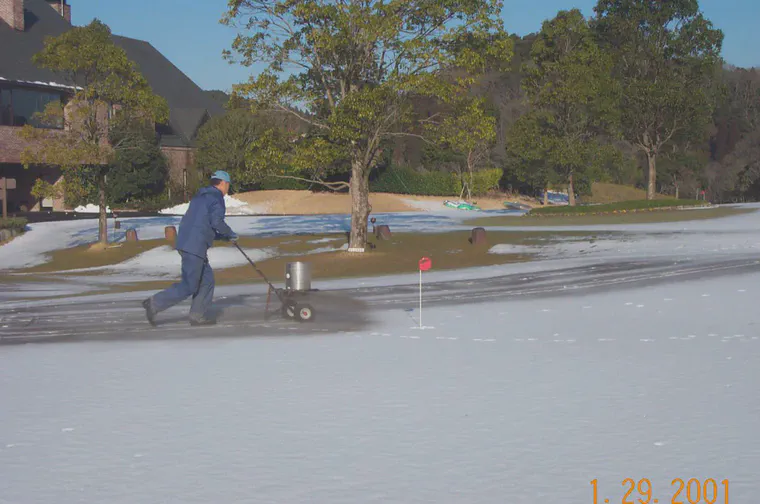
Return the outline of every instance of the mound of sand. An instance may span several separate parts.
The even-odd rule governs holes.
[[[349,195],[344,193],[318,193],[301,190],[275,190],[271,191],[257,191],[234,194],[235,198],[253,207],[262,208],[267,208],[267,213],[274,214],[308,215],[319,214],[345,214],[351,212],[351,200]],[[443,203],[446,199],[458,199],[433,196],[418,196],[382,193],[371,193],[369,198],[373,213],[420,212],[445,210]],[[474,198],[474,202],[484,210],[503,210],[505,200],[519,201],[534,207],[536,203],[526,198],[509,198],[505,197],[488,197]]]

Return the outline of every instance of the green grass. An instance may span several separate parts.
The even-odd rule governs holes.
[[[435,262],[436,269],[447,269],[498,264],[522,258],[488,254],[488,246],[474,246],[468,242],[469,232],[458,231],[441,233],[394,233],[389,241],[379,240],[373,236],[368,240],[376,246],[365,254],[355,255],[340,251],[334,251],[311,254],[313,250],[326,247],[339,247],[347,242],[346,236],[341,234],[267,237],[242,237],[238,242],[244,248],[272,248],[278,251],[277,257],[261,261],[258,266],[276,277],[281,275],[287,262],[302,260],[312,263],[315,273],[325,278],[415,272],[419,258],[423,256],[431,257]],[[98,245],[84,245],[50,252],[46,263],[15,271],[29,275],[45,275],[83,268],[102,267],[121,263],[159,246],[172,245],[171,240],[157,239],[123,243],[105,248]],[[251,267],[247,263],[237,267],[217,269],[216,276],[220,283],[251,280]],[[497,232],[488,234],[489,244],[504,243],[520,243],[535,236],[543,238],[554,236],[547,233],[526,233]],[[331,238],[336,240],[327,243],[310,243],[313,239]],[[73,273],[79,276],[98,275],[103,271]],[[217,242],[215,247],[232,247],[231,243]]]
[[[419,258],[426,256],[433,260],[433,269],[437,271],[531,261],[533,256],[524,253],[504,254],[492,254],[488,252],[491,246],[498,244],[531,245],[542,244],[563,238],[588,239],[588,233],[523,232],[495,231],[487,233],[487,244],[475,246],[468,242],[469,231],[438,233],[394,233],[390,240],[379,240],[373,236],[368,240],[376,246],[364,254],[349,254],[343,251],[309,254],[315,249],[327,246],[338,247],[346,242],[345,234],[269,237],[263,238],[243,237],[238,242],[245,248],[276,248],[281,255],[257,263],[261,270],[277,285],[283,285],[286,262],[305,261],[310,263],[315,281],[346,278],[366,277],[417,272]],[[134,242],[107,249],[83,246],[53,252],[48,263],[0,276],[0,285],[18,283],[60,281],[59,272],[72,269],[116,264],[158,246],[170,244],[166,239]],[[247,263],[241,266],[214,269],[217,285],[260,283],[261,279]],[[139,290],[159,290],[171,285],[171,281],[145,281],[137,279],[134,283],[98,286],[98,291],[115,293]],[[103,271],[65,274],[87,284],[87,276],[107,274]],[[308,243],[312,240],[325,237],[336,238],[332,243]],[[220,243],[219,247],[228,247],[232,245]]]
[[[499,216],[473,219],[465,221],[465,225],[480,226],[498,226],[502,227],[515,226],[581,226],[660,223],[671,222],[681,222],[713,219],[745,214],[757,211],[752,209],[742,209],[721,207],[695,210],[666,210],[602,214],[598,215],[589,214],[581,215],[552,215],[540,218]]]
[[[611,183],[597,182],[592,184],[592,192],[591,196],[582,197],[580,203],[585,204],[591,203],[600,204],[613,203],[617,202],[635,200],[645,200],[647,194],[645,190],[630,186]],[[672,196],[656,193],[654,199],[672,199]]]
[[[644,211],[650,211],[683,207],[692,207],[709,206],[705,201],[697,200],[675,199],[658,199],[654,200],[635,200],[621,201],[613,203],[590,205],[562,206],[551,206],[535,208],[529,212],[528,217],[536,216],[539,217],[547,216],[601,214]]]

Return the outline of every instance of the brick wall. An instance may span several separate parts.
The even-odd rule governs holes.
[[[68,4],[64,4],[64,11],[63,16],[67,21],[67,22],[71,23],[71,5]],[[53,0],[55,1],[48,0],[48,3],[61,15],[61,5],[60,0]]]
[[[21,163],[21,155],[25,148],[34,146],[34,143],[28,141],[20,137],[21,128],[8,126],[0,126],[0,163]],[[63,134],[62,130],[46,130],[53,134]]]
[[[0,164],[0,175],[16,180],[16,189],[8,190],[8,206],[9,212],[24,211],[36,211],[40,210],[40,201],[32,196],[31,191],[37,179],[39,178],[51,184],[60,185],[62,182],[62,175],[59,169],[46,167],[32,167],[25,169],[22,165],[16,164]],[[64,211],[64,201],[62,197],[53,201],[53,211]]]
[[[25,27],[24,20],[23,0],[0,0],[0,19],[13,28],[20,31],[24,31]]]
[[[170,183],[175,187],[182,188],[184,180],[184,171],[187,170],[187,174],[188,186],[192,186],[192,182],[191,177],[197,177],[196,171],[194,166],[195,156],[195,149],[191,148],[175,147],[161,147],[162,151],[168,160],[169,176]]]

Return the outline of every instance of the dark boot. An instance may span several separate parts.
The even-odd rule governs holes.
[[[155,327],[157,325],[155,321],[156,311],[153,309],[151,297],[142,302],[142,306],[143,306],[146,312],[146,317],[148,321],[151,325]]]
[[[189,319],[191,326],[207,326],[216,324],[216,320],[212,319],[209,319],[204,316],[199,317],[191,316],[190,315]]]

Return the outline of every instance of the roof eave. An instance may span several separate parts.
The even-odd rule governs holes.
[[[62,90],[75,91],[80,91],[84,89],[79,86],[73,86],[54,82],[32,81],[5,78],[0,75],[0,82],[6,82],[12,84],[32,85],[33,86]]]

